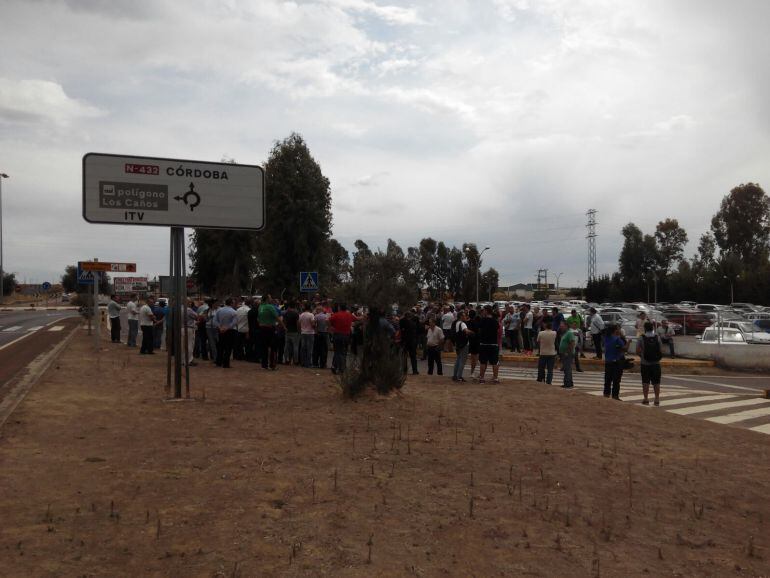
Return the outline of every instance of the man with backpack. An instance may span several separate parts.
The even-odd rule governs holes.
[[[469,349],[469,330],[466,323],[466,319],[464,311],[460,311],[457,320],[453,322],[451,330],[454,337],[454,342],[456,354],[456,359],[454,367],[452,380],[462,382],[466,381],[463,377],[463,372]]]
[[[661,372],[662,344],[660,336],[654,330],[654,326],[652,322],[646,321],[643,326],[644,332],[637,341],[637,353],[640,358],[640,365],[644,399],[642,400],[642,404],[649,405],[648,397],[650,385],[653,384],[654,394],[654,405],[659,407]]]

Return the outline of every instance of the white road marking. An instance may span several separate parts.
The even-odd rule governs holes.
[[[750,431],[755,431],[760,433],[769,434],[770,434],[770,424],[763,424],[765,425],[756,426],[748,429],[752,430]]]
[[[58,331],[62,331],[64,328],[64,326],[62,325],[58,325],[50,328],[49,331],[55,332]]]
[[[688,415],[726,409],[730,409],[745,406],[764,404],[770,404],[770,401],[760,398],[751,398],[753,399],[748,399],[712,404],[669,410],[672,413],[680,415]]]
[[[666,402],[665,406],[679,405],[702,402],[722,400],[730,399],[736,397],[735,395],[727,394],[713,394],[715,395],[710,395],[694,397],[674,399]]]
[[[718,386],[730,389],[745,390],[743,391],[757,392],[759,388],[752,388],[746,387],[727,384],[719,382],[712,381],[708,381],[701,379],[697,379],[681,377],[669,376],[671,378],[679,380],[700,383]]]
[[[709,421],[722,424],[728,424],[753,419],[761,417],[770,416],[770,407],[766,407],[764,408],[759,408],[721,416],[706,418]]]
[[[34,332],[28,332],[23,333],[22,335],[5,344],[0,345],[0,350],[2,350],[13,345],[18,342],[34,334]],[[59,320],[53,321],[45,326],[43,327],[48,327],[52,325]]]
[[[43,328],[43,326],[34,326],[36,327],[32,327],[25,329],[30,332],[37,331]]]
[[[15,332],[23,328],[21,327],[23,326],[13,326],[3,329],[3,332]]]

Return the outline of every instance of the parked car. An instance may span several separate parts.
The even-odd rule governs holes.
[[[709,316],[701,312],[690,311],[682,309],[664,309],[663,313],[669,321],[677,324],[683,327],[683,333],[690,334],[699,334],[712,325],[712,321]]]
[[[747,343],[764,344],[770,344],[770,333],[767,333],[761,330],[752,323],[748,321],[722,321],[715,324],[713,327],[720,327],[736,329],[742,333],[744,338]]]
[[[770,333],[770,319],[757,319],[752,322],[757,329],[766,333]]]
[[[634,337],[636,334],[635,318],[631,317],[625,316],[620,313],[614,312],[603,312],[599,315],[606,324],[612,323],[613,324],[620,324],[624,334],[628,337]]]
[[[697,337],[700,343],[707,344],[742,345],[746,345],[747,344],[741,331],[737,329],[727,328],[715,328],[707,328],[702,335]]]
[[[700,311],[707,312],[716,311],[722,309],[722,306],[714,304],[696,304],[694,308]]]
[[[744,316],[747,320],[753,321],[762,320],[770,320],[770,313],[749,313]]]
[[[748,303],[730,303],[730,307],[735,310],[742,310],[749,313],[755,311],[755,305]]]

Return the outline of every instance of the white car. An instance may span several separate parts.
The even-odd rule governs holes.
[[[741,332],[744,338],[747,343],[762,344],[770,344],[770,333],[766,333],[749,321],[722,321],[713,325],[712,328],[721,327],[735,329]]]
[[[700,343],[705,344],[743,345],[747,344],[742,332],[740,330],[732,328],[722,328],[710,327],[705,329],[703,335],[697,337]]]

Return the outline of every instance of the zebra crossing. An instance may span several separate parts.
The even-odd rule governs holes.
[[[15,326],[7,326],[9,327],[0,326],[0,332],[7,333],[26,333],[38,331],[45,329],[53,332],[60,331],[64,330],[65,326],[63,325],[57,325],[55,326],[35,326],[31,327]]]
[[[756,432],[770,435],[770,399],[760,398],[757,390],[710,381],[702,381],[707,384],[727,387],[731,391],[723,393],[671,382],[664,376],[661,387],[660,407],[645,406],[640,403],[642,399],[640,376],[636,374],[626,374],[621,384],[621,398],[624,402],[638,404],[638,407],[658,411],[662,410],[678,415],[694,417],[718,424],[739,427]],[[604,376],[599,372],[573,372],[574,389],[590,395],[603,396]],[[536,381],[537,375],[537,368],[500,367],[499,376],[501,380],[513,380]],[[561,385],[561,372],[554,371],[554,385]],[[698,382],[694,379],[685,381]]]

